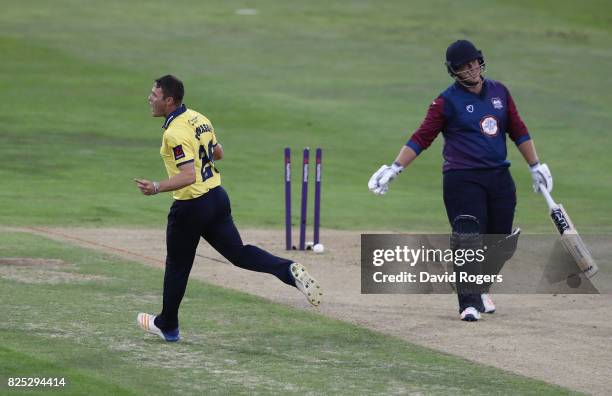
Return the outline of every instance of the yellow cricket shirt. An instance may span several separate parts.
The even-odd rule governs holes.
[[[221,184],[220,174],[214,165],[213,151],[217,143],[216,137],[211,122],[199,112],[188,109],[184,104],[168,115],[163,126],[164,130],[160,152],[169,177],[176,175],[180,172],[179,166],[192,162],[194,163],[196,174],[196,182],[172,193],[175,200],[186,200],[196,198]]]

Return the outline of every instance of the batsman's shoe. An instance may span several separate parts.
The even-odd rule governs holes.
[[[492,299],[490,294],[484,293],[481,296],[482,302],[484,309],[482,312],[491,314],[495,312],[496,308],[496,307]]]
[[[473,307],[468,307],[461,312],[460,316],[461,320],[466,321],[470,321],[470,322],[479,320],[481,316],[477,309]]]
[[[147,332],[158,336],[168,342],[175,342],[180,340],[179,332],[178,328],[174,330],[170,331],[163,331],[156,326],[154,322],[156,316],[151,314],[143,313],[139,313],[137,317],[137,322],[140,327]]]
[[[290,266],[290,272],[294,279],[296,287],[305,295],[310,303],[314,306],[320,305],[322,298],[322,292],[319,283],[310,275],[302,264],[296,263],[292,263]]]

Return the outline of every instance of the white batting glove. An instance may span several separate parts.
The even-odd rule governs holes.
[[[533,188],[536,193],[540,191],[540,184],[545,186],[548,192],[551,192],[553,187],[553,181],[551,173],[547,165],[546,164],[542,164],[538,163],[529,166],[533,182]]]
[[[373,174],[368,183],[369,190],[378,195],[382,195],[386,193],[389,188],[388,184],[398,175],[400,174],[403,169],[403,167],[395,163],[390,166],[384,165],[380,167],[378,171]]]

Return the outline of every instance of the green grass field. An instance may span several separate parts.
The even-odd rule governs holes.
[[[136,325],[135,316],[140,310],[155,311],[160,303],[161,271],[26,234],[0,232],[0,257],[32,257],[64,260],[62,264],[29,266],[6,265],[0,261],[0,297],[3,302],[3,319],[0,323],[0,378],[0,393],[6,394],[6,376],[65,377],[67,382],[66,394],[363,394],[419,393],[432,394],[571,394],[564,389],[412,345],[403,341],[305,311],[298,311],[245,294],[227,290],[192,280],[181,312],[183,340],[176,344],[167,344],[156,337],[144,334]]]
[[[555,198],[564,203],[581,232],[612,233],[611,185],[608,180],[612,90],[612,3],[605,1],[443,1],[439,0],[330,2],[232,1],[118,1],[36,0],[3,4],[0,16],[1,89],[5,99],[0,106],[0,226],[164,227],[170,196],[142,197],[133,184],[133,177],[165,178],[159,153],[162,119],[151,119],[146,99],[154,79],[170,72],[186,81],[186,103],[211,119],[226,155],[218,164],[239,226],[280,229],[283,223],[282,148],[292,146],[295,164],[303,147],[324,147],[322,224],[326,229],[447,231],[447,224],[441,196],[441,138],[393,183],[391,193],[379,198],[367,192],[367,179],[383,163],[389,163],[423,118],[430,101],[451,82],[442,64],[445,47],[457,38],[473,39],[486,55],[489,76],[509,86],[536,143],[541,159],[549,164],[555,178]],[[192,280],[182,314],[184,342],[171,346],[140,333],[135,324],[136,312],[160,307],[161,271],[24,234],[0,232],[0,257],[62,258],[66,266],[43,268],[0,266],[0,296],[4,314],[0,324],[0,394],[14,394],[3,387],[7,376],[65,376],[70,382],[63,394],[286,393],[563,394],[566,390],[425,349],[354,326]],[[519,193],[516,222],[526,232],[552,232],[542,198],[530,192],[530,177],[515,148],[508,146]],[[257,8],[257,15],[237,15],[241,8]],[[294,206],[299,198],[298,176],[294,174]]]
[[[423,118],[429,102],[451,82],[442,65],[445,47],[458,36],[474,39],[488,59],[488,76],[504,81],[511,89],[544,161],[548,162],[555,177],[555,191],[583,232],[612,232],[612,212],[607,198],[612,194],[612,184],[604,182],[612,161],[607,154],[610,138],[612,82],[608,69],[612,61],[612,3],[605,1],[564,2],[540,1],[472,1],[467,5],[446,1],[330,2],[312,1],[308,3],[211,1],[181,3],[182,7],[166,7],[164,2],[123,2],[31,1],[26,4],[5,6],[0,17],[0,44],[6,101],[0,114],[0,176],[2,180],[0,218],[2,224],[64,224],[90,226],[163,224],[170,197],[141,198],[133,185],[132,177],[163,178],[164,170],[158,154],[161,119],[151,119],[146,101],[153,79],[171,71],[186,81],[186,102],[212,119],[227,155],[219,164],[240,225],[280,228],[283,221],[282,172],[282,147],[293,146],[295,158],[303,146],[324,147],[323,225],[329,228],[445,231],[447,227],[441,196],[441,138],[393,185],[391,193],[381,198],[367,192],[367,178],[383,163],[389,163]],[[530,192],[530,177],[515,148],[509,148],[519,195],[516,222],[527,232],[550,231],[542,198]],[[236,8],[256,7],[257,16],[236,15]],[[295,176],[294,197],[300,198]]]

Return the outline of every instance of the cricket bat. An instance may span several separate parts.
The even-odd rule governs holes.
[[[556,227],[561,236],[560,240],[567,251],[573,258],[586,277],[590,278],[598,272],[598,267],[586,246],[578,233],[569,216],[561,204],[557,204],[553,199],[547,188],[540,183],[540,189],[546,201],[550,211],[550,216],[553,223]]]

